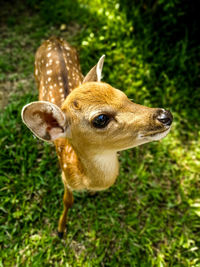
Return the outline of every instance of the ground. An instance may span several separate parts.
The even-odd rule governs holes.
[[[148,24],[143,24],[144,34],[140,40],[139,24],[133,24],[129,14],[123,4],[117,1],[105,3],[96,0],[91,3],[87,1],[70,1],[73,11],[63,13],[68,4],[59,6],[59,0],[56,7],[61,11],[56,13],[51,8],[52,2],[42,7],[45,12],[40,13],[37,1],[26,7],[18,1],[14,9],[10,3],[5,3],[1,11],[2,19],[0,33],[1,37],[0,52],[0,106],[1,110],[0,121],[0,185],[0,211],[0,266],[174,266],[200,266],[200,192],[200,163],[199,121],[199,85],[196,78],[199,74],[199,64],[197,60],[197,46],[190,46],[189,39],[181,39],[168,51],[168,45],[160,39],[160,46],[152,50],[151,41],[155,36],[149,36]],[[122,90],[136,102],[145,105],[170,109],[174,116],[174,122],[170,134],[160,142],[155,142],[120,153],[120,173],[115,185],[93,198],[89,197],[86,192],[74,193],[75,203],[69,214],[67,234],[61,241],[57,236],[57,223],[62,210],[63,187],[54,147],[36,139],[22,123],[20,113],[23,105],[37,99],[37,91],[33,76],[34,54],[40,43],[52,35],[59,35],[66,39],[79,50],[84,75],[102,54],[106,54],[103,80]],[[141,15],[136,5],[134,16],[139,21]]]

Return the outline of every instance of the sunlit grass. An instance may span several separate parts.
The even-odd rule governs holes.
[[[199,221],[200,211],[199,177],[200,169],[200,151],[197,100],[198,90],[193,91],[191,73],[181,77],[181,68],[172,76],[173,60],[179,56],[178,46],[173,49],[177,54],[172,56],[170,66],[165,66],[158,75],[159,64],[163,66],[164,57],[161,50],[151,61],[146,60],[151,53],[144,44],[145,41],[151,42],[151,36],[146,36],[146,40],[136,38],[135,29],[118,2],[109,3],[80,1],[81,5],[77,5],[71,7],[75,15],[71,14],[72,24],[66,19],[67,31],[61,31],[59,26],[63,23],[64,7],[62,11],[62,20],[44,20],[51,14],[45,13],[45,17],[34,14],[30,17],[25,9],[23,23],[19,16],[10,14],[9,23],[1,30],[2,40],[1,47],[2,51],[0,65],[2,69],[0,80],[5,89],[10,88],[8,99],[2,102],[4,109],[0,116],[0,180],[1,184],[0,195],[1,224],[0,229],[0,266],[148,266],[200,266],[200,225]],[[54,148],[34,138],[30,132],[21,122],[20,113],[23,105],[37,99],[37,92],[33,77],[34,54],[41,41],[52,35],[61,35],[75,45],[80,51],[82,69],[85,74],[102,54],[106,54],[103,80],[125,91],[134,101],[150,106],[170,108],[174,116],[174,122],[170,134],[160,142],[155,142],[120,153],[120,174],[115,185],[108,190],[101,192],[94,198],[89,198],[86,192],[75,192],[75,204],[69,213],[68,234],[62,241],[57,236],[57,224],[62,208],[63,186],[60,177],[60,172]],[[182,48],[180,55],[186,59],[195,56]]]

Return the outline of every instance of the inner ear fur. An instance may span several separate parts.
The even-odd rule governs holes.
[[[45,141],[53,141],[58,138],[63,137],[65,136],[66,128],[66,117],[62,110],[57,106],[49,102],[43,101],[38,101],[27,104],[23,109],[22,112],[22,119],[23,121],[30,130],[39,138]]]

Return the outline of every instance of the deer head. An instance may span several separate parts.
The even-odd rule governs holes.
[[[72,91],[65,100],[60,108],[52,103],[43,101],[35,102],[29,104],[25,106],[22,112],[23,121],[37,137],[46,141],[53,141],[58,138],[63,137],[69,139],[70,143],[78,150],[108,150],[119,151],[140,145],[152,141],[159,140],[166,136],[170,130],[172,121],[172,116],[170,112],[160,108],[150,108],[131,102],[123,92],[105,83],[99,82],[86,82],[81,85]]]

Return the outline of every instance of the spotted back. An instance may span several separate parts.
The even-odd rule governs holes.
[[[81,84],[83,80],[83,76],[81,72],[78,56],[76,49],[70,46],[67,42],[60,38],[52,37],[45,41],[39,48],[36,53],[35,60],[35,77],[39,91],[39,100],[48,101],[53,103],[60,107],[68,94],[75,88]]]

